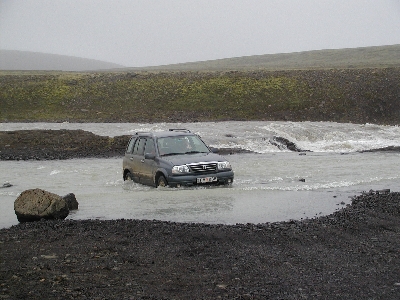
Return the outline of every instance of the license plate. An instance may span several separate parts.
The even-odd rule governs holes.
[[[202,178],[197,178],[197,183],[206,183],[215,182],[217,181],[217,177],[204,177]]]

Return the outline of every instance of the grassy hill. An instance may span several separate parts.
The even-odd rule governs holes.
[[[130,70],[167,71],[208,71],[239,70],[243,71],[260,70],[284,70],[307,69],[346,68],[370,68],[393,67],[400,67],[400,45],[391,45],[389,46],[382,46],[327,50],[319,50],[293,53],[273,54],[259,55],[230,58],[215,60],[178,64],[162,66],[132,69]]]
[[[379,46],[344,49],[308,51],[303,52],[247,56],[214,60],[184,63],[169,65],[152,67],[134,68],[129,68],[116,64],[96,60],[60,55],[22,51],[0,50],[0,70],[27,71],[43,70],[74,71],[97,71],[99,70],[130,71],[217,71],[238,70],[242,71],[261,70],[287,70],[310,69],[343,68],[365,68],[400,67],[400,45],[390,45],[388,46]]]
[[[0,122],[38,121],[57,122],[67,121],[72,122],[178,122],[240,120],[326,121],[400,125],[400,66],[396,65],[399,46],[387,46],[368,49],[354,49],[332,50],[336,54],[322,59],[322,52],[299,53],[292,55],[309,56],[310,63],[314,54],[314,67],[299,68],[301,61],[295,66],[296,59],[287,56],[287,64],[280,65],[285,70],[275,70],[271,67],[261,68],[261,62],[255,67],[250,67],[250,63],[243,64],[247,68],[240,69],[238,64],[233,63],[237,59],[214,61],[216,63],[229,62],[224,67],[208,67],[199,62],[196,68],[190,64],[185,65],[191,70],[179,69],[163,70],[162,67],[143,70],[129,69],[114,71],[90,72],[22,72],[0,71]],[[355,62],[356,56],[350,56],[354,51],[364,54],[365,60],[359,57],[359,66]],[[380,49],[384,53],[372,55]],[[343,62],[353,61],[351,66]],[[275,57],[286,57],[284,53]],[[249,57],[256,61],[260,57]],[[333,67],[334,60],[338,63]]]
[[[102,70],[119,68],[123,68],[123,66],[117,64],[91,59],[87,59],[69,56],[24,51],[6,50],[0,50],[0,70],[48,70],[71,71],[79,71]]]

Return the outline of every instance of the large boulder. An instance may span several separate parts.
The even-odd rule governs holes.
[[[25,191],[21,193],[14,203],[14,208],[17,218],[19,222],[26,222],[37,221],[43,219],[64,219],[68,216],[69,212],[68,204],[61,196],[39,189],[31,189]]]

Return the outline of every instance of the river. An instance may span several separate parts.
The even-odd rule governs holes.
[[[391,146],[400,146],[400,127],[394,126],[344,124],[325,122],[230,122],[137,124],[133,123],[0,123],[0,130],[43,129],[81,129],[105,136],[132,134],[137,131],[157,131],[172,128],[187,128],[200,135],[207,144],[214,147],[236,147],[249,150],[256,153],[226,155],[235,170],[235,180],[232,187],[190,188],[153,188],[122,180],[122,158],[96,159],[75,159],[56,161],[0,161],[0,183],[11,183],[11,187],[0,189],[0,228],[18,224],[13,209],[13,202],[23,190],[34,188],[40,188],[61,195],[73,192],[79,203],[79,210],[70,213],[68,219],[117,219],[121,218],[152,219],[180,222],[196,222],[229,224],[244,223],[262,223],[315,217],[329,214],[351,203],[351,196],[359,195],[362,191],[386,189],[400,191],[400,152],[390,152],[360,153],[360,151]],[[300,153],[288,151],[283,145],[275,145],[270,141],[276,135],[295,143],[297,147],[311,152]]]

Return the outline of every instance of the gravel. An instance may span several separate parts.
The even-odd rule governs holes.
[[[328,216],[298,221],[258,224],[217,225],[165,222],[153,220],[84,220],[44,221],[20,224],[0,231],[0,299],[400,299],[400,193],[385,190],[367,192],[352,199],[352,204]]]

